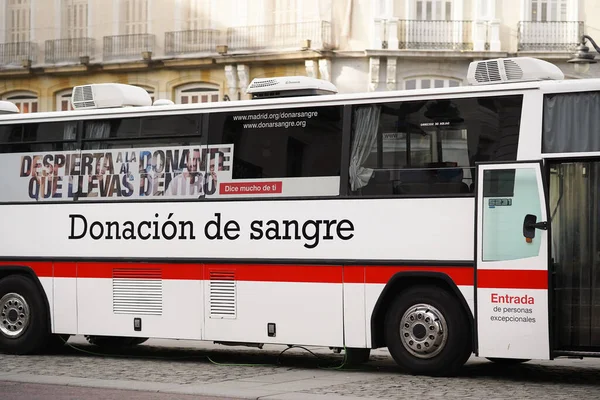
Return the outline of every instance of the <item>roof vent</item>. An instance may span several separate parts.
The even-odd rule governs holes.
[[[18,107],[13,103],[9,101],[0,101],[0,114],[6,114],[19,113],[20,111]]]
[[[564,79],[564,73],[555,65],[546,61],[529,57],[518,57],[516,58],[503,58],[481,61],[477,61],[470,63],[467,75],[467,79],[470,85],[478,85],[498,83],[520,82],[546,80],[560,80]]]
[[[160,106],[172,105],[176,104],[172,101],[168,99],[158,99],[154,101],[153,106]]]
[[[278,98],[283,97],[306,96],[333,94],[337,93],[337,88],[332,83],[325,80],[317,79],[304,76],[293,76],[291,77],[261,78],[257,78],[252,81],[248,87],[247,92],[251,94],[253,99],[264,98]]]
[[[112,83],[104,83],[102,84],[93,84],[73,87],[72,100],[73,109],[108,108],[134,106],[150,106],[152,102],[151,98],[147,91],[142,88],[131,85]]]

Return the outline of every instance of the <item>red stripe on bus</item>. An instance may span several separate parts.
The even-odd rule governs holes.
[[[77,263],[73,262],[56,262],[53,267],[54,269],[54,277],[67,278],[73,277],[77,276]]]
[[[0,261],[0,265],[29,265],[39,277],[83,278],[102,278],[109,279],[114,277],[174,280],[207,280],[215,273],[225,279],[232,273],[236,281],[292,282],[321,283],[354,283],[385,284],[397,273],[416,272],[437,272],[446,274],[457,285],[473,285],[474,277],[473,268],[465,267],[417,266],[354,266],[314,265],[264,264],[225,264],[147,263],[111,262],[29,262],[21,261],[13,263]]]
[[[499,289],[548,289],[548,272],[545,270],[477,270],[477,282],[478,288]]]
[[[366,273],[365,271],[366,267],[362,266],[344,266],[344,282],[349,283],[365,283],[366,279]]]
[[[448,275],[457,286],[464,285],[473,285],[474,279],[474,273],[473,268],[465,267],[450,267],[428,266],[378,266],[374,267],[366,267],[366,283],[373,283],[386,284],[395,273],[418,272],[438,272]]]
[[[142,277],[159,279],[155,274],[151,274],[151,271],[156,270],[161,278],[165,280],[201,280],[203,264],[178,264],[152,263],[90,262],[77,262],[77,278],[113,278],[115,271],[119,277],[126,278],[142,278]]]
[[[290,282],[323,283],[342,283],[342,266],[320,265],[290,265],[286,264],[282,265],[274,264],[206,264],[204,279],[209,280],[211,271],[231,271],[235,273],[235,279],[242,281]]]
[[[39,277],[53,277],[53,262],[41,261],[28,262],[20,261],[13,262],[9,261],[0,261],[0,267],[21,267],[26,266],[32,269],[35,274]]]

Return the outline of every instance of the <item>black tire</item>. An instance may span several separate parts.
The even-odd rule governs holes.
[[[87,341],[91,344],[104,348],[109,349],[116,349],[135,346],[145,342],[149,338],[127,337],[105,336],[92,336],[94,335],[86,336],[85,337]]]
[[[406,289],[393,302],[387,313],[384,327],[386,343],[391,354],[397,364],[409,373],[417,375],[444,376],[455,375],[468,359],[472,353],[472,333],[469,319],[467,314],[455,296],[447,291],[435,286],[422,286]],[[423,346],[413,350],[424,355],[426,350],[437,349],[438,353],[429,352],[428,358],[417,357],[407,350],[401,337],[400,329],[403,316],[406,311],[419,304],[429,305],[421,307],[426,313],[420,311],[412,314],[415,319],[406,321],[410,323],[416,321],[415,325],[409,328],[407,346]],[[432,315],[440,315],[445,319],[446,327],[444,334],[437,334],[437,330],[429,330],[436,319]],[[430,341],[421,345],[416,341],[409,342],[411,333],[426,339],[430,338],[429,334],[432,333],[441,339],[439,343]],[[420,314],[423,319],[423,323],[417,319]],[[419,324],[422,328],[415,326]]]
[[[350,367],[357,366],[365,363],[369,361],[370,355],[370,349],[366,348],[345,348],[345,355],[344,366]]]
[[[30,279],[21,275],[10,275],[0,280],[0,323],[4,329],[0,329],[0,351],[11,354],[25,355],[38,353],[44,350],[50,337],[48,317],[48,311],[42,294],[35,283]],[[19,326],[19,320],[13,319],[21,306],[17,305],[11,311],[7,311],[15,302],[9,300],[16,295],[23,299],[29,310],[29,319]],[[10,326],[15,326],[18,332],[19,327],[23,327],[22,333],[17,336],[8,334]],[[10,320],[16,324],[9,324]]]
[[[530,361],[530,359],[517,359],[497,358],[486,358],[490,361],[496,364],[508,366],[513,365],[524,363]]]

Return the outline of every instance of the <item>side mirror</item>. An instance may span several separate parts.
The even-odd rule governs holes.
[[[537,216],[531,214],[527,214],[524,219],[523,226],[523,235],[525,238],[532,239],[535,237],[535,229],[534,224],[535,224],[537,220]]]
[[[524,219],[523,226],[523,234],[525,238],[529,239],[533,239],[535,236],[535,229],[547,230],[547,222],[537,222],[537,217],[531,214],[527,214]]]

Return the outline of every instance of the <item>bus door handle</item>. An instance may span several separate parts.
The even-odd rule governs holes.
[[[535,229],[547,230],[548,226],[546,221],[541,222],[537,222],[537,217],[531,214],[527,214],[524,219],[523,226],[523,234],[525,238],[530,239],[535,238]]]

